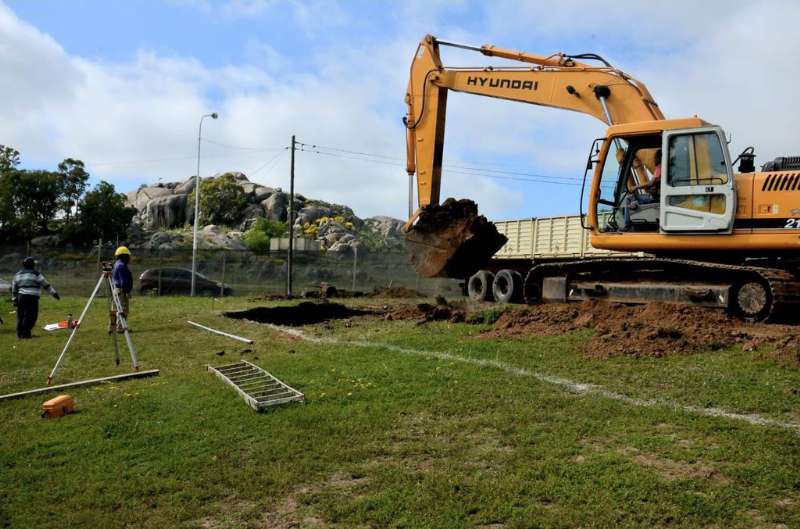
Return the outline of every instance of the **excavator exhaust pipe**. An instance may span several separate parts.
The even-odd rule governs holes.
[[[443,277],[465,279],[486,266],[490,259],[507,241],[506,237],[498,232],[496,226],[478,213],[478,207],[474,202],[465,199],[457,200],[451,198],[438,205],[424,206],[414,215],[405,228],[405,238],[411,264],[419,275],[425,277]]]

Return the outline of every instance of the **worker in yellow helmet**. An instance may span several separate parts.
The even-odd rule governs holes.
[[[131,252],[126,246],[119,246],[115,252],[115,262],[112,271],[112,282],[114,290],[121,304],[121,312],[126,322],[128,322],[130,297],[133,287],[133,279],[131,271],[128,267],[131,257]],[[121,323],[117,317],[117,312],[116,307],[112,305],[108,330],[109,334],[123,331]]]

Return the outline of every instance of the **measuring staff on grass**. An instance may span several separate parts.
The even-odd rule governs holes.
[[[35,269],[37,263],[33,257],[26,257],[23,262],[22,267],[16,274],[12,283],[13,304],[17,307],[17,335],[19,339],[28,339],[32,337],[31,332],[38,318],[39,301],[41,289],[46,289],[56,300],[60,300],[60,296],[53,286],[49,284],[42,274]]]
[[[133,279],[131,271],[128,267],[131,257],[131,252],[126,246],[119,246],[114,253],[116,259],[112,271],[112,281],[114,290],[119,299],[123,316],[126,322],[128,321],[130,297],[133,286]],[[121,324],[117,317],[117,311],[113,304],[112,304],[108,329],[108,333],[119,332],[123,331]]]

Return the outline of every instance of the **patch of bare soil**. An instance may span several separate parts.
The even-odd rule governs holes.
[[[323,302],[319,303],[309,302],[302,302],[292,306],[266,307],[257,307],[250,309],[238,311],[230,311],[223,313],[229,318],[250,320],[262,323],[269,323],[277,325],[298,326],[317,323],[335,319],[343,319],[370,314],[368,310],[352,308],[336,303]]]
[[[388,287],[390,288],[377,289],[370,293],[368,297],[377,298],[410,299],[417,298],[424,298],[426,295],[416,290],[403,287]]]
[[[281,500],[273,505],[263,516],[264,527],[271,529],[285,529],[301,527],[326,527],[331,526],[315,513],[312,507],[302,505],[300,499],[307,495],[332,490],[342,493],[350,494],[352,491],[369,483],[369,479],[363,476],[337,472],[323,482],[297,488]]]
[[[507,312],[501,315],[493,328],[481,336],[488,338],[504,338],[534,335],[551,336],[581,329],[593,329],[595,334],[583,345],[586,355],[600,358],[627,355],[636,357],[649,356],[657,357],[675,353],[692,353],[719,349],[741,344],[745,351],[753,351],[766,344],[772,344],[775,348],[769,355],[800,364],[800,327],[762,323],[752,324],[730,317],[725,312],[697,307],[657,303],[633,306],[595,301],[587,301],[579,304],[545,304]]]
[[[453,323],[457,323],[466,321],[467,315],[467,310],[463,302],[459,302],[451,303],[441,296],[437,296],[433,304],[427,303],[423,303],[415,305],[403,305],[391,308],[387,308],[384,318],[388,321],[397,320],[415,320],[417,324],[422,324],[433,321],[449,321]]]
[[[691,479],[706,479],[721,483],[729,483],[730,479],[715,469],[700,462],[690,463],[677,461],[641,451],[632,447],[628,447],[618,451],[622,454],[628,457],[635,463],[641,466],[647,467],[652,469],[663,478],[668,481]]]

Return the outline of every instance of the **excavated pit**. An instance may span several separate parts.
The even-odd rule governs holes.
[[[372,314],[369,310],[350,308],[337,303],[323,303],[303,302],[296,305],[273,307],[260,307],[239,311],[230,311],[223,313],[227,317],[237,319],[244,319],[261,323],[289,326],[300,326],[319,323],[330,320],[345,319]]]

